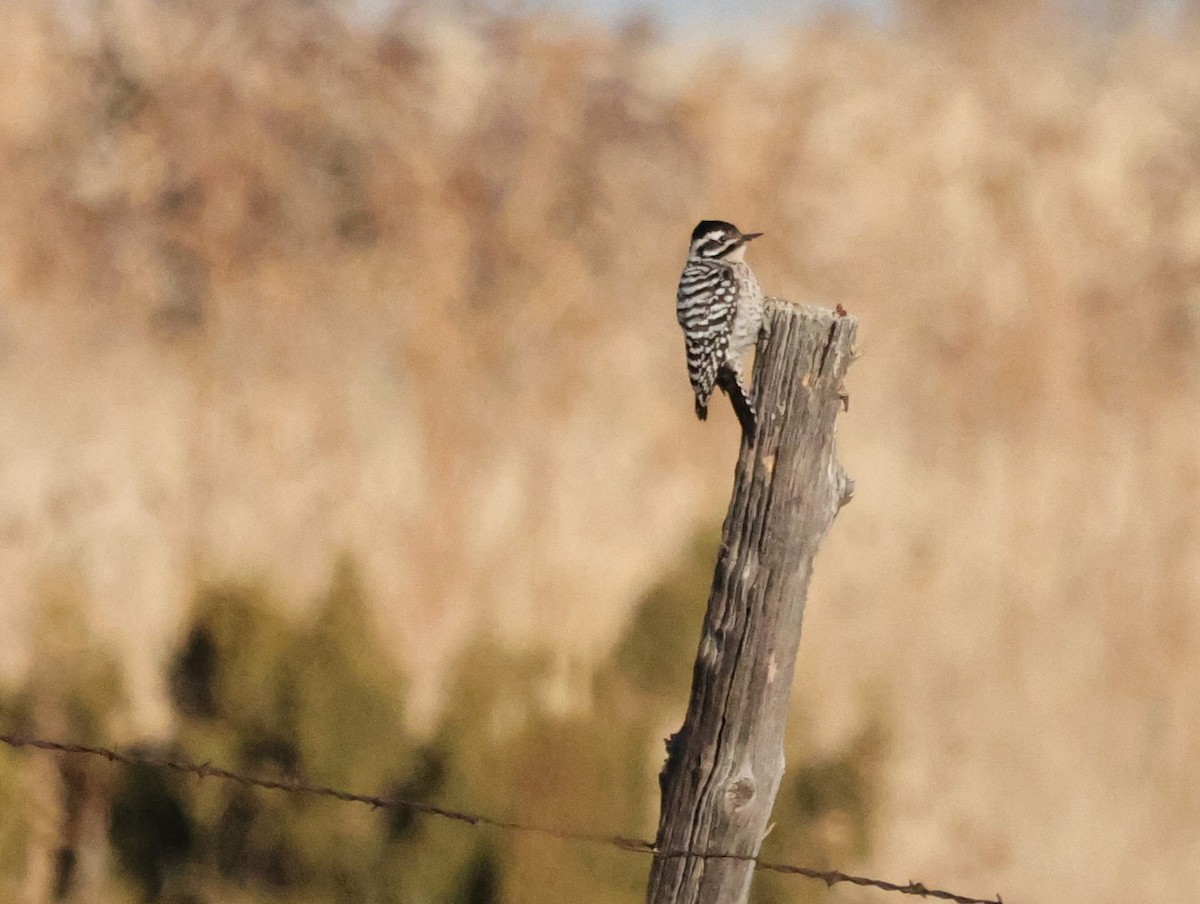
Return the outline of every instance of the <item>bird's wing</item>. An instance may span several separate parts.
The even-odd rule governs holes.
[[[725,361],[733,319],[736,311],[737,285],[732,268],[718,260],[693,260],[688,263],[681,277],[677,295],[677,318],[684,331],[689,376],[699,402],[706,403],[715,385],[719,369]]]

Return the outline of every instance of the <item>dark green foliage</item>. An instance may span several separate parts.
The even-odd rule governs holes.
[[[833,819],[842,820],[849,833],[845,837],[846,856],[860,856],[868,852],[869,844],[869,821],[877,767],[883,741],[881,729],[873,725],[861,733],[847,749],[830,758],[809,760],[801,764],[786,781],[777,809],[781,814],[790,811],[794,814],[796,824],[809,838],[809,845],[817,844],[823,822]]]
[[[393,799],[424,803],[432,802],[443,790],[447,768],[447,753],[440,744],[429,744],[418,748],[415,754],[415,762],[409,777],[389,789],[386,796]],[[387,812],[389,840],[396,841],[414,836],[420,832],[422,818],[411,809],[399,808]]]
[[[401,793],[427,797],[437,791],[436,761],[419,753],[404,724],[403,681],[378,642],[353,569],[343,564],[310,625],[284,619],[264,595],[250,588],[214,588],[203,593],[167,676],[172,699],[181,720],[180,743],[193,757],[229,765],[238,771],[267,776],[297,776],[370,794]],[[165,844],[162,820],[178,817],[187,837],[189,892],[203,897],[226,883],[280,901],[355,900],[402,901],[404,882],[385,882],[388,862],[404,859],[394,842],[393,814],[304,796],[264,792],[212,780],[191,784],[179,798],[169,798],[137,771],[122,790],[122,814],[147,813],[146,818],[114,820],[112,843],[122,853],[118,861],[153,901],[188,889],[163,889],[164,862],[180,853],[179,845]]]
[[[629,711],[641,708],[626,683],[608,682],[617,693],[596,695],[589,712],[585,700],[556,714],[547,704],[565,679],[549,656],[539,653],[512,654],[482,641],[464,654],[439,738],[447,754],[446,803],[523,823],[602,833],[641,834],[646,829],[647,791],[654,783],[648,750],[654,736],[647,713]],[[646,860],[614,849],[567,843],[530,835],[501,833],[489,836],[488,852],[502,868],[496,878],[499,899],[542,904],[577,898],[600,904],[639,901],[644,895]]]
[[[501,900],[501,868],[497,857],[487,846],[483,846],[466,864],[461,888],[451,900],[456,904],[498,904]]]
[[[211,718],[217,715],[215,689],[218,652],[213,634],[207,626],[197,624],[191,630],[185,642],[175,657],[170,669],[169,688],[172,702],[179,714],[193,718]]]
[[[21,776],[24,759],[21,754],[6,747],[0,747],[0,900],[15,901],[19,899],[22,873],[31,834],[28,804],[28,793]],[[0,693],[0,724],[13,733],[24,734],[28,731],[29,718],[22,701],[14,694]]]
[[[615,655],[617,669],[645,693],[669,700],[686,702],[704,613],[712,582],[713,566],[720,543],[719,534],[706,533],[696,538],[687,548],[677,564],[641,600]]]
[[[251,829],[261,809],[255,793],[249,789],[234,789],[225,802],[225,806],[218,817],[212,839],[217,870],[221,877],[232,880],[239,880],[248,870],[246,853],[250,847]]]
[[[643,599],[610,659],[591,672],[538,651],[512,652],[482,639],[464,651],[449,686],[440,722],[430,738],[412,738],[404,722],[404,681],[380,643],[353,568],[343,564],[310,619],[284,618],[263,592],[245,587],[210,588],[201,594],[166,675],[177,718],[177,746],[190,757],[262,776],[293,776],[352,791],[470,811],[520,823],[647,838],[655,831],[662,738],[682,719],[717,542],[710,536],[695,542],[678,566]],[[409,902],[553,904],[578,898],[596,904],[632,904],[643,899],[648,858],[614,849],[457,824],[402,808],[381,810],[144,768],[113,770],[109,838],[114,860],[137,899],[165,904],[206,904],[230,898],[298,904],[332,901]],[[792,750],[766,851],[771,858],[840,865],[868,851],[874,764],[883,745],[882,733],[871,729],[835,756],[813,757]],[[42,679],[73,690],[62,695],[79,737],[102,739],[97,727],[117,683],[101,664],[92,663],[72,679],[47,673]],[[761,873],[755,883],[757,902],[818,901],[826,894],[821,886]],[[71,896],[78,853],[65,843],[56,858],[61,893]],[[85,770],[63,778],[68,812],[90,784]],[[31,718],[31,693],[6,700],[6,716]],[[10,849],[0,819],[0,854]],[[792,735],[803,737],[804,721],[797,720]]]
[[[158,901],[170,870],[178,868],[193,849],[195,832],[180,787],[184,779],[165,770],[144,766],[134,766],[120,770],[118,785],[112,799],[109,839],[119,864],[134,880],[141,892],[142,901]]]
[[[482,643],[464,654],[439,741],[447,762],[446,792],[452,804],[527,823],[652,838],[658,805],[657,770],[663,735],[682,720],[717,546],[715,537],[698,538],[672,572],[643,599],[610,660],[595,672],[590,705],[563,715],[553,715],[539,702],[556,679],[552,661],[546,654],[511,654]],[[805,719],[793,717],[791,763],[776,805],[776,826],[765,847],[773,859],[844,865],[869,852],[871,805],[877,759],[884,743],[881,730],[869,727],[845,749],[820,757],[804,754]],[[642,901],[648,860],[603,848],[503,835],[492,850],[502,865],[500,898],[538,904],[574,898],[613,903]],[[756,901],[822,901],[831,894],[823,885],[761,873],[755,881]]]
[[[69,581],[49,586],[35,626],[32,665],[26,684],[0,700],[0,713],[5,731],[36,736],[53,733],[83,744],[107,741],[110,718],[124,706],[124,681],[117,661],[92,638],[76,607],[77,588]],[[64,758],[37,762],[40,791],[49,791],[46,797],[30,791],[28,754],[7,752],[0,759],[0,900],[16,900],[29,892],[21,890],[21,877],[29,861],[25,846],[39,841],[30,831],[30,825],[51,795],[58,795],[61,810],[57,846],[43,852],[52,866],[49,894],[58,900],[79,899],[98,890],[94,885],[80,889],[80,843],[90,840],[88,818],[102,803],[104,766],[96,762]]]
[[[55,856],[53,889],[52,894],[55,901],[64,900],[70,892],[77,861],[77,855],[74,847],[64,846],[58,849]]]
[[[762,845],[764,859],[797,862],[820,869],[843,868],[869,853],[872,823],[872,812],[885,736],[878,724],[869,724],[844,748],[831,755],[789,756],[795,763],[785,774],[774,810],[775,828]],[[757,904],[835,900],[837,894],[816,883],[798,883],[791,877],[761,872],[756,877],[752,899]]]

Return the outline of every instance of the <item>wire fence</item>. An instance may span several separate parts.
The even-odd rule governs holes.
[[[821,881],[828,886],[844,883],[907,895],[951,901],[957,904],[1005,904],[999,894],[992,898],[977,898],[927,886],[915,880],[902,884],[832,870],[821,870],[797,865],[764,861],[749,855],[695,851],[662,851],[651,841],[617,835],[607,835],[521,823],[399,798],[368,795],[310,783],[297,777],[273,778],[245,774],[208,763],[196,763],[188,759],[0,733],[0,742],[14,749],[33,749],[71,755],[96,757],[127,766],[149,766],[205,778],[234,782],[247,787],[327,798],[368,806],[376,809],[403,810],[462,823],[474,827],[485,827],[508,832],[531,834],[566,841],[606,846],[629,852],[667,857],[687,857],[710,860],[723,859],[754,861],[756,870],[799,876]]]

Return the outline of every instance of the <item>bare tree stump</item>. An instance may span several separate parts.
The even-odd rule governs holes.
[[[784,770],[783,741],[792,679],[813,559],[839,508],[851,497],[853,483],[835,460],[835,420],[845,398],[841,379],[852,360],[857,320],[842,313],[770,300],[765,314],[770,337],[760,344],[754,379],[759,415],[754,443],[744,437],[694,672],[690,703],[683,727],[667,741],[668,758],[661,775],[662,809],[647,897],[649,904],[740,904],[747,899],[754,866]]]

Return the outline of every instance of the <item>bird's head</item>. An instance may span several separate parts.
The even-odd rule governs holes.
[[[724,221],[704,220],[697,225],[692,234],[689,250],[689,256],[693,257],[734,261],[741,261],[744,256],[746,243],[762,235],[760,232],[743,233],[734,225]]]

